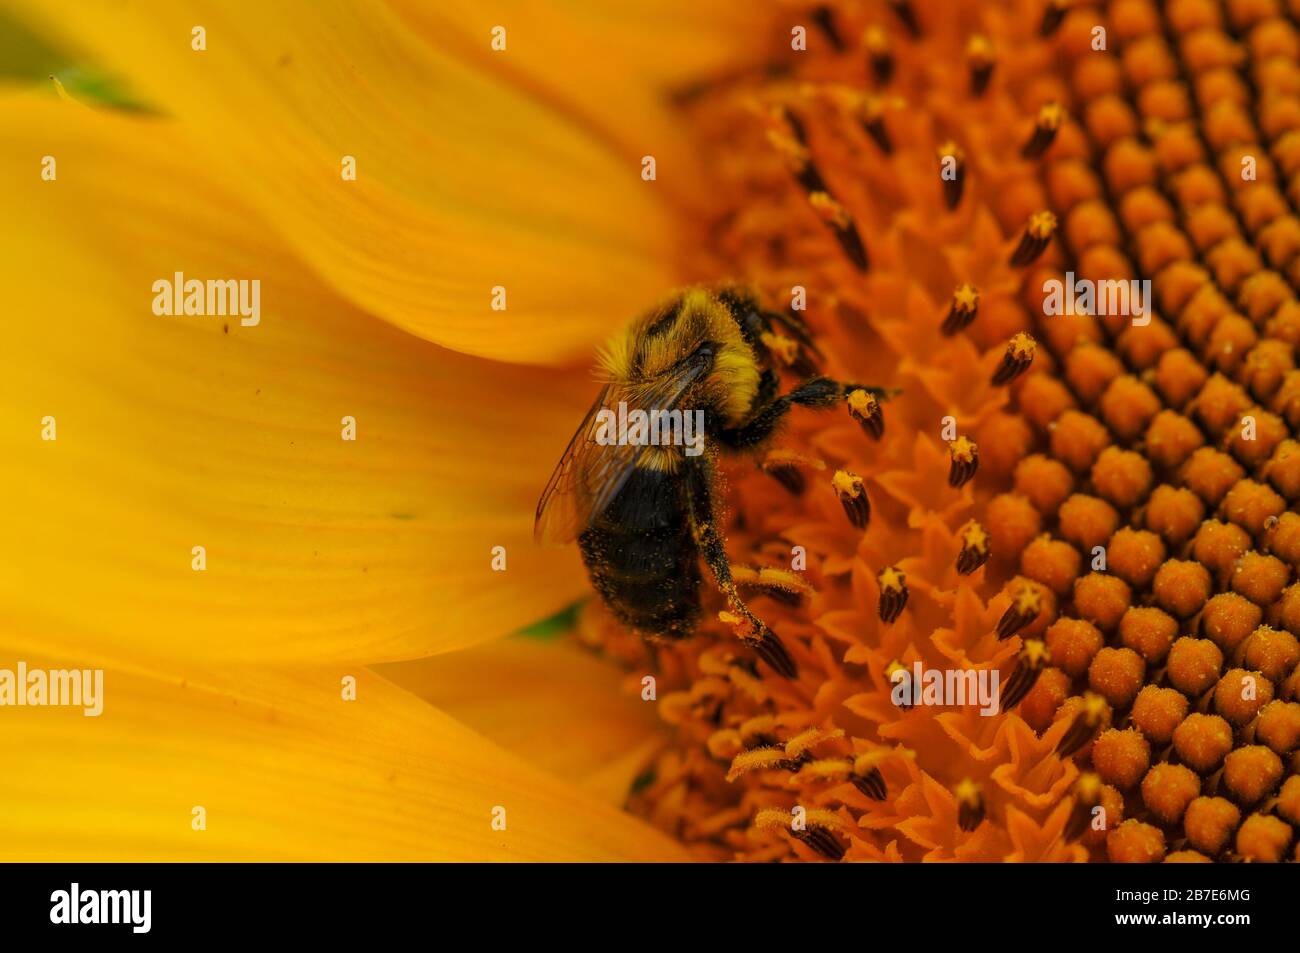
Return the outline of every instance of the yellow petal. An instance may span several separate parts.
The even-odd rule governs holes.
[[[727,0],[628,0],[599,4],[584,0],[506,0],[488,5],[476,0],[389,0],[394,10],[426,41],[535,96],[537,100],[597,132],[617,154],[636,164],[648,152],[657,158],[659,185],[676,200],[703,205],[707,186],[693,143],[682,132],[681,98],[703,83],[724,82],[741,70],[760,68],[772,30],[769,17],[749,4]],[[495,30],[504,30],[505,51],[494,50],[488,40]]]
[[[642,310],[678,282],[676,228],[659,182],[642,181],[639,158],[611,149],[605,135],[477,64],[469,49],[435,47],[384,5],[318,0],[235,5],[185,0],[159,5],[98,0],[79,5],[75,18],[39,2],[20,4],[25,16],[119,72],[144,99],[178,118],[198,150],[328,282],[365,309],[425,338],[471,354],[525,363],[585,358],[613,327]],[[344,156],[356,158],[356,181],[342,179]],[[506,310],[492,310],[496,287],[506,289]],[[192,49],[192,28],[203,27],[205,50]],[[473,42],[488,47],[492,37],[482,34]]]
[[[0,859],[29,861],[260,860],[681,860],[682,849],[648,826],[553,779],[409,694],[363,670],[311,670],[289,675],[257,670],[179,678],[111,670],[104,674],[103,714],[90,718],[73,708],[25,707],[1,709],[0,736],[8,765],[0,792]],[[343,675],[355,674],[355,701],[343,700]],[[505,830],[491,827],[495,808],[505,808]],[[27,657],[30,667],[67,667]],[[200,808],[205,829],[196,829]]]
[[[146,653],[221,661],[380,661],[428,655],[502,635],[572,602],[584,586],[575,553],[537,550],[530,535],[535,501],[592,391],[590,380],[467,358],[421,341],[348,307],[291,259],[248,210],[187,167],[187,153],[167,124],[69,107],[53,99],[0,103],[0,177],[5,183],[6,221],[0,263],[8,318],[0,362],[0,486],[4,504],[0,543],[8,558],[0,580],[0,624],[25,646],[104,658]],[[260,280],[261,323],[245,328],[239,316],[157,316],[152,283],[179,271],[192,278]],[[41,155],[56,157],[57,179],[41,180]],[[491,569],[495,546],[504,547],[506,572]],[[356,418],[356,441],[343,440],[344,417]],[[206,571],[195,571],[194,547],[204,547]],[[55,440],[43,440],[51,417]]]
[[[578,786],[624,804],[633,779],[645,768],[664,735],[664,724],[656,717],[656,704],[626,690],[629,676],[565,639],[546,640],[516,637],[433,658],[376,666],[375,671],[528,761]]]

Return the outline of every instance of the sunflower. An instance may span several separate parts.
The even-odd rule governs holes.
[[[619,806],[658,729],[649,707],[618,695],[611,674],[565,645],[498,638],[574,602],[585,588],[576,555],[539,552],[532,543],[531,510],[590,386],[585,373],[546,366],[590,352],[616,321],[682,280],[673,261],[673,204],[637,177],[639,155],[618,137],[644,138],[666,167],[682,153],[650,91],[723,55],[737,35],[679,9],[663,32],[647,11],[626,5],[600,25],[521,4],[507,20],[507,52],[494,61],[492,27],[469,8],[304,3],[261,7],[100,4],[63,19],[37,3],[12,13],[64,55],[114,79],[140,108],[108,109],[87,98],[14,84],[5,92],[6,282],[18,321],[5,351],[6,564],[3,596],[6,655],[36,668],[106,668],[105,711],[97,720],[57,709],[6,708],[5,746],[16,766],[0,788],[6,854],[16,858],[685,859],[685,851]],[[152,284],[175,276],[260,281],[261,318],[154,314]],[[584,76],[569,68],[553,83],[552,59],[627,37]],[[459,651],[453,667],[377,676],[374,665]],[[649,54],[679,32],[681,57],[667,71]],[[461,721],[421,699],[440,690]],[[627,103],[646,103],[635,123],[616,122]],[[506,309],[491,309],[496,285],[505,289]]]
[[[472,3],[284,4],[263,8],[87,3],[73,21],[16,1],[16,17],[129,90],[135,110],[20,87],[3,96],[12,328],[3,378],[8,489],[5,652],[36,667],[107,669],[104,714],[26,708],[5,712],[6,739],[18,768],[0,789],[8,853],[17,858],[983,860],[1289,860],[1300,818],[1296,540],[1294,267],[1300,247],[1292,192],[1300,46],[1287,5],[1267,0],[958,3],[924,0],[779,4],[757,16],[743,4],[513,4],[489,17]],[[793,417],[777,444],[726,469],[729,556],[799,668],[785,679],[754,658],[718,610],[689,642],[648,645],[588,599],[563,637],[500,637],[571,604],[587,590],[575,554],[537,551],[529,539],[535,498],[593,390],[580,367],[618,323],[685,282],[744,281],[774,307],[804,312],[826,374],[885,387],[890,399]],[[260,280],[260,318],[154,313],[154,282],[173,278]],[[1145,311],[1053,316],[1044,289],[1072,278],[1152,281]],[[901,702],[895,688],[918,668],[1001,679],[997,706]]]

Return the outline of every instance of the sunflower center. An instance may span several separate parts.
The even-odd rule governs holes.
[[[1078,10],[1052,1],[1033,25],[980,4],[823,4],[787,26],[791,41],[767,69],[701,85],[683,105],[709,157],[721,210],[701,239],[714,259],[776,306],[803,312],[829,376],[882,388],[889,400],[858,390],[843,413],[801,414],[759,458],[729,467],[727,548],[752,609],[787,645],[800,677],[784,680],[754,662],[723,615],[688,641],[647,650],[594,607],[583,619],[583,638],[667,686],[659,707],[674,736],[631,797],[632,806],[712,859],[1033,860],[1285,859],[1300,821],[1300,584],[1300,518],[1287,508],[1300,498],[1300,377],[1293,354],[1300,337],[1300,198],[1276,182],[1300,168],[1300,35],[1272,3],[1122,0]],[[906,690],[916,671],[999,676],[999,704]],[[1069,289],[1070,309],[1051,308],[1052,285]]]

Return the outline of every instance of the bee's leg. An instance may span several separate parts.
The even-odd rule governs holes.
[[[718,587],[726,597],[731,610],[742,617],[749,625],[751,633],[745,640],[771,667],[784,677],[793,678],[797,673],[797,668],[779,637],[750,611],[738,594],[722,539],[717,529],[711,491],[712,477],[712,465],[706,457],[698,457],[687,465],[685,475],[688,510],[693,535],[698,549],[715,577]]]
[[[823,356],[815,341],[809,328],[797,312],[791,310],[782,312],[770,311],[765,311],[764,315],[770,326],[777,327],[783,329],[801,345],[819,358]]]
[[[822,357],[809,329],[796,312],[778,312],[762,308],[754,297],[742,288],[725,288],[718,293],[719,300],[726,306],[739,327],[746,341],[765,362],[771,359],[769,344],[772,340],[771,335],[779,330],[787,333],[796,343],[795,354],[784,357],[784,362],[797,373],[813,374],[817,370],[813,357]]]
[[[738,589],[752,595],[765,595],[792,607],[798,607],[803,603],[805,594],[811,589],[793,571],[759,566],[733,566],[731,568],[733,579]]]
[[[764,406],[775,399],[780,385],[779,375],[773,370],[769,368],[761,373],[757,394],[754,401],[755,406]]]
[[[882,397],[886,392],[881,388],[840,382],[824,377],[814,377],[802,383],[789,393],[775,398],[765,405],[745,423],[737,427],[719,430],[717,437],[723,444],[734,449],[742,449],[757,446],[769,438],[794,405],[816,408],[830,408],[855,391],[860,390]]]

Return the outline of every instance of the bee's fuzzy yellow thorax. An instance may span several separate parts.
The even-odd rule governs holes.
[[[729,426],[740,422],[749,412],[758,389],[761,370],[756,357],[726,306],[711,292],[701,288],[693,288],[637,319],[610,341],[600,355],[600,375],[607,380],[634,383],[670,372],[673,367],[706,340],[717,345],[712,372],[698,393],[713,404]]]

